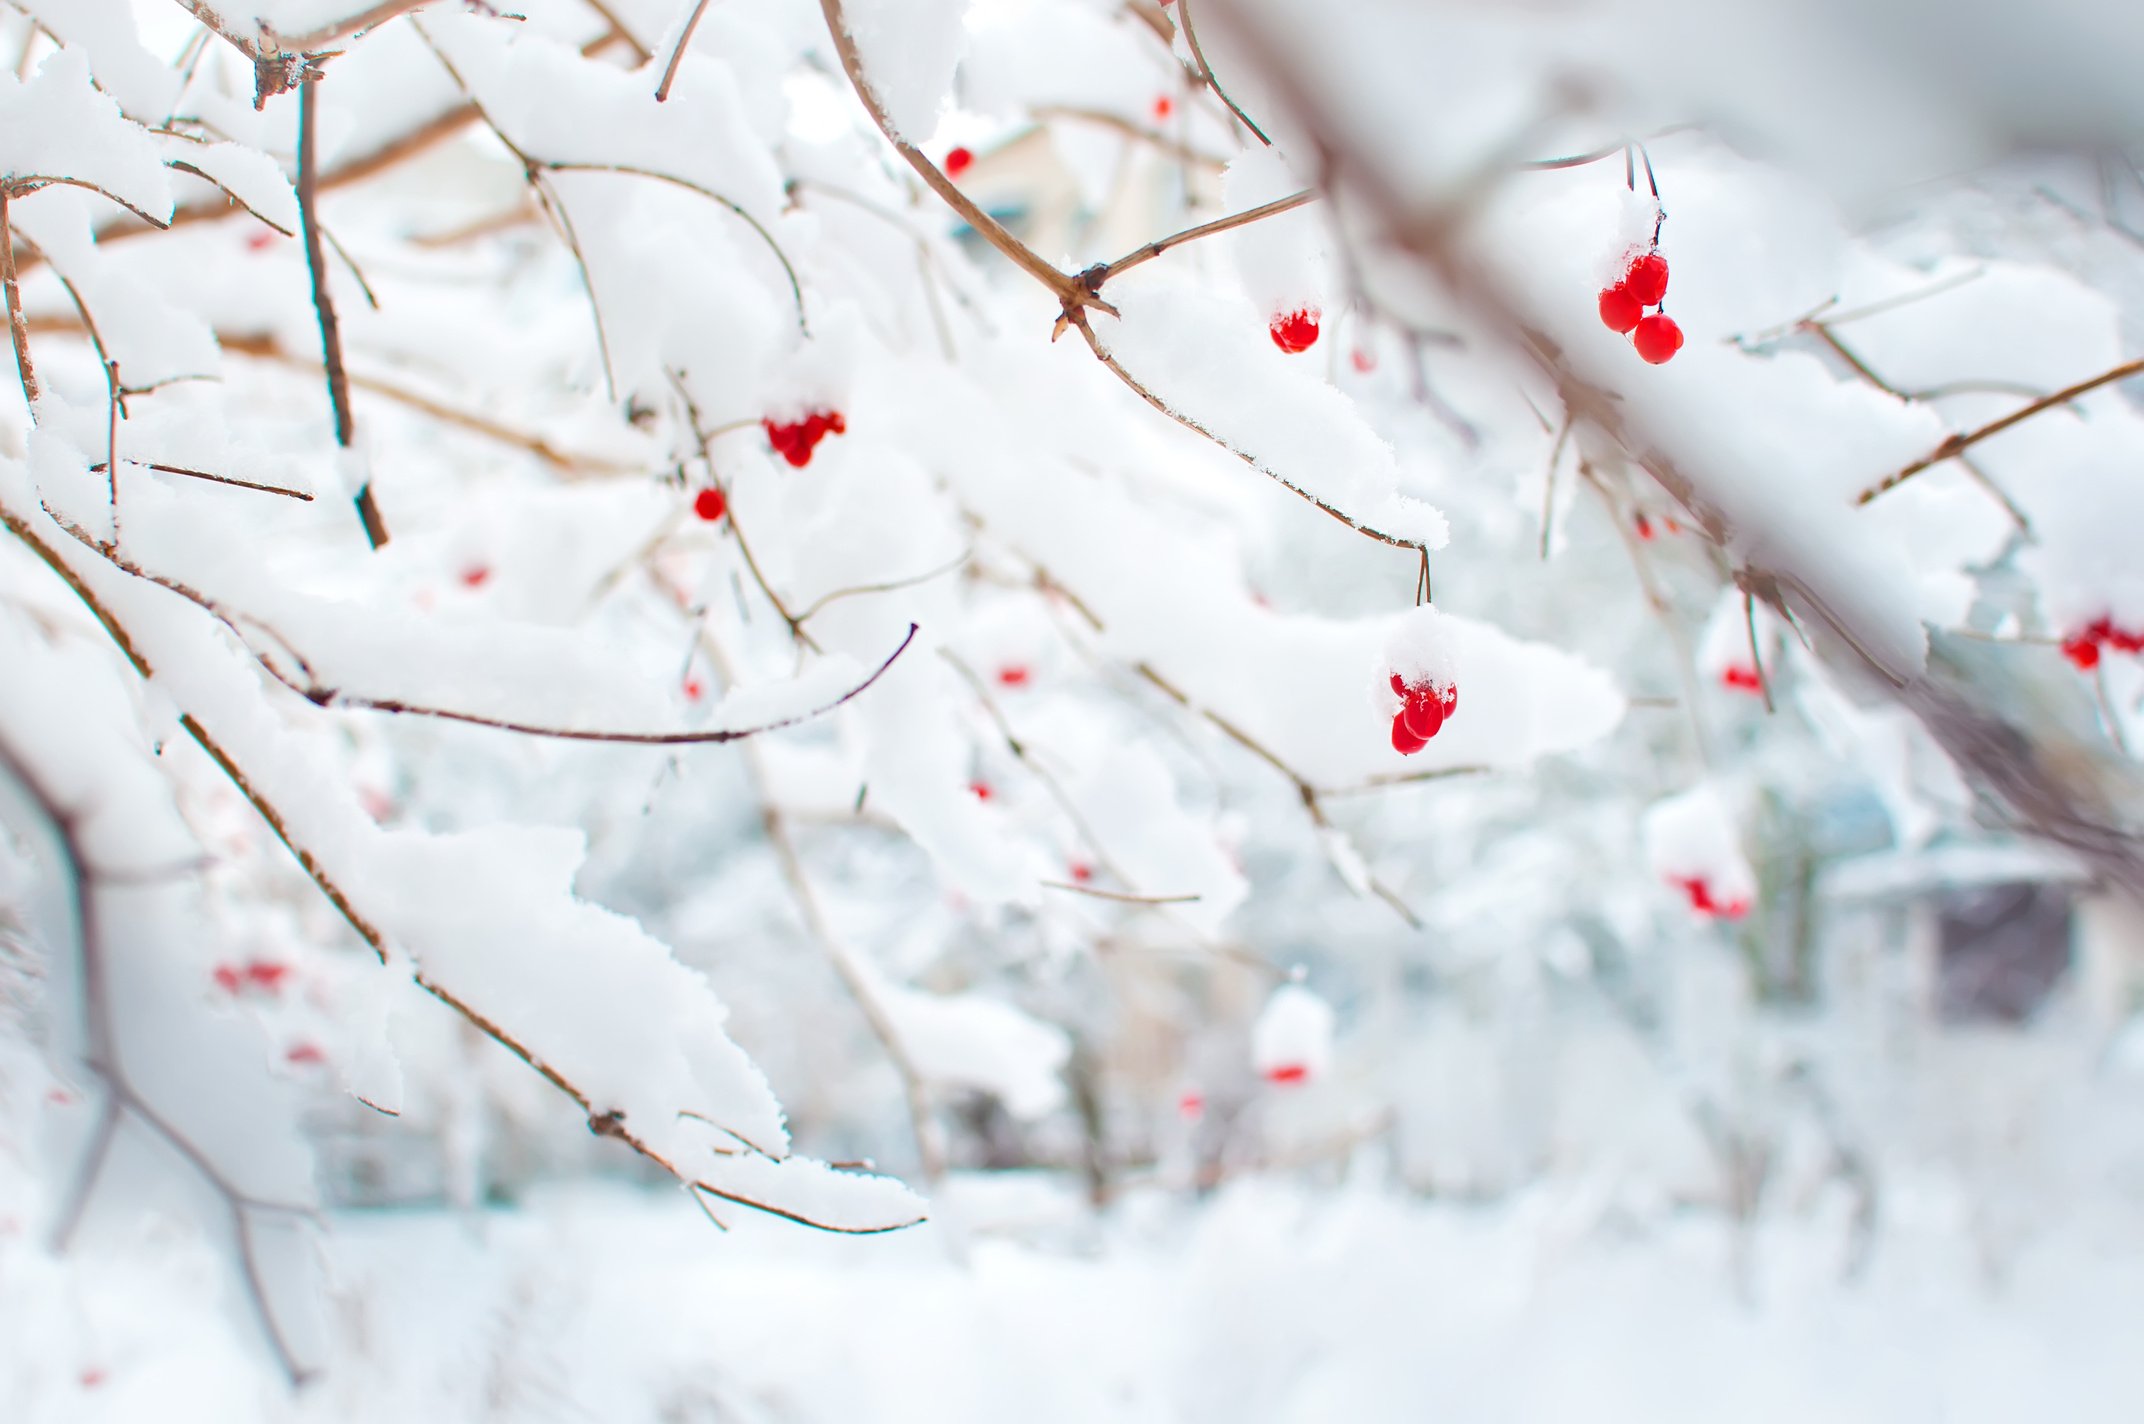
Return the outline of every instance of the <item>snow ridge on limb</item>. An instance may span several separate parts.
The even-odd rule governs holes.
[[[179,708],[179,724],[254,806],[324,894],[384,963],[407,962],[417,983],[491,1036],[575,1101],[599,1135],[616,1137],[688,1183],[745,1181],[731,1198],[834,1231],[889,1230],[923,1218],[918,1199],[893,1180],[862,1175],[830,1188],[813,1163],[790,1157],[785,1123],[765,1079],[723,1030],[728,1011],[701,975],[685,967],[633,920],[576,898],[571,887],[585,848],[577,832],[505,827],[445,836],[373,825],[338,774],[262,700],[257,675],[200,610],[82,548],[45,514],[20,463],[0,462],[0,521],[79,595],[136,669]],[[795,1204],[780,1195],[791,1180],[811,1185]],[[742,1151],[766,1164],[744,1169],[733,1160]],[[819,1203],[837,1208],[831,1220],[815,1219]]]

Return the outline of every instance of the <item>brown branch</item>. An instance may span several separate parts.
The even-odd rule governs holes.
[[[2096,388],[2144,374],[2144,358],[2124,363],[2036,400],[2007,415],[1968,432],[1953,434],[1928,454],[1859,494],[1855,503],[1864,505],[1913,476],[1957,456],[1972,446],[2058,405],[2063,405]]]
[[[1079,330],[1096,357],[1154,409],[1215,444],[1355,532],[1391,546],[1417,552],[1427,565],[1427,548],[1422,542],[1395,536],[1365,524],[1262,464],[1255,455],[1243,450],[1193,418],[1173,408],[1129,372],[1102,344],[1081,309],[1069,312],[1070,323]]]
[[[370,8],[298,37],[277,37],[277,43],[284,49],[301,53],[308,53],[350,35],[377,28],[388,21],[430,2],[432,0],[378,0]]]
[[[1177,20],[1182,28],[1201,80],[1219,98],[1229,111],[1263,146],[1272,147],[1272,141],[1263,130],[1236,102],[1220,84],[1204,55],[1194,28],[1190,11],[1190,0],[1177,0],[1176,10]]]
[[[931,159],[901,135],[862,69],[861,57],[846,25],[842,0],[821,0],[821,6],[840,65],[877,128],[927,185],[991,245],[1058,296],[1068,309],[1078,309],[1093,299],[1072,277],[1051,265],[1001,225],[955,185]]]
[[[347,451],[352,446],[354,426],[338,322],[326,276],[324,250],[317,213],[316,106],[321,73],[308,67],[300,82],[298,120],[298,178],[296,189],[313,302],[322,343],[323,360],[338,446]],[[368,475],[355,495],[355,505],[370,546],[377,551],[391,538],[378,511]]]
[[[191,712],[181,712],[178,723],[259,814],[328,901],[384,964],[393,957],[386,937],[310,849],[297,839],[278,806],[263,794],[232,755]],[[615,1111],[599,1111],[585,1093],[501,1026],[433,980],[418,965],[412,967],[413,982],[529,1066],[577,1105],[598,1135],[614,1137],[682,1181],[693,1180],[630,1129]],[[15,535],[80,598],[139,676],[152,681],[156,673],[125,626],[57,549],[26,521],[0,505],[0,525]],[[760,1202],[717,1192],[725,1198],[822,1229],[847,1231]]]
[[[129,462],[154,471],[248,490],[277,495],[303,502],[312,502],[314,497],[310,492],[286,487],[256,482],[186,467],[156,462]],[[92,472],[107,472],[113,467],[107,462],[100,462],[89,467]]]
[[[1218,172],[1227,166],[1227,157],[1204,151],[1180,139],[1113,112],[1079,106],[1045,105],[1030,110],[1037,121],[1075,120],[1104,127],[1151,147],[1183,164],[1194,165]]]
[[[1978,690],[1904,652],[1896,657],[1878,641],[1879,633],[1832,599],[1823,567],[1766,566],[1750,561],[1743,567],[1748,586],[1780,610],[1807,615],[1835,637],[1839,656],[1884,686],[1991,800],[2032,833],[2077,855],[2130,896],[2144,899],[2144,842],[2123,823],[2105,788],[2077,772],[2091,758],[2056,731],[2023,725],[1989,708]],[[1461,248],[1459,213],[1447,202],[1424,204],[1389,173],[1349,152],[1330,96],[1300,68],[1297,57],[1249,6],[1236,11],[1247,42],[1330,169],[1345,167],[1348,183],[1380,221],[1384,238],[1468,308],[1487,328],[1507,333],[1524,348],[1570,410],[1622,445],[1691,515],[1715,548],[1744,548],[1761,530],[1738,530],[1727,512],[1669,454],[1634,428],[1615,395],[1577,376],[1552,338],[1530,326],[1499,279]]]
[[[768,581],[752,550],[742,525],[737,521],[735,505],[730,502],[725,510],[726,522],[749,572],[761,592],[787,627],[793,640],[816,653],[823,650],[803,626],[804,618],[791,613],[785,602]],[[715,466],[711,451],[712,436],[717,432],[702,427],[700,411],[679,373],[670,372],[670,380],[686,409],[689,428],[711,479],[715,478]]]
[[[1923,399],[1924,395],[1903,393],[1878,375],[1860,356],[1841,341],[1825,322],[1809,320],[1803,326],[1861,377],[1875,388],[1905,402]],[[2001,504],[2021,532],[2031,535],[2030,521],[2024,512],[1978,462],[1960,454],[1958,463],[1976,483]],[[2026,393],[2034,397],[2041,393],[2035,391]]]
[[[1185,243],[1238,228],[1306,205],[1318,199],[1315,190],[1306,189],[1250,209],[1207,222],[1148,243],[1120,258],[1082,272],[1079,277],[1097,292],[1110,279]]]
[[[561,472],[616,474],[637,472],[638,465],[559,450],[543,437],[517,430],[478,413],[453,407],[425,394],[362,372],[345,372],[351,388],[375,394],[441,421],[526,452]],[[218,344],[227,352],[275,362],[296,369],[318,369],[318,363],[282,350],[270,336],[218,332]]]
[[[656,170],[621,164],[534,160],[540,167],[551,172],[607,173],[648,178],[668,183],[703,197],[729,210],[750,226],[779,262],[791,286],[799,329],[809,335],[801,283],[796,271],[783,249],[766,227],[738,203],[695,182]]]
[[[654,95],[658,102],[666,102],[671,88],[690,42],[711,0],[698,0],[682,29]]]
[[[1280,757],[1229,719],[1209,708],[1197,705],[1183,692],[1146,662],[1133,664],[1133,670],[1150,684],[1187,710],[1201,716],[1226,736],[1270,766],[1291,783],[1314,826],[1323,832],[1335,830],[1323,809],[1321,791]],[[1410,927],[1418,930],[1424,927],[1419,917],[1403,899],[1365,866],[1364,871],[1373,894],[1390,906]]]
[[[807,711],[746,728],[686,731],[646,732],[564,728],[345,692],[296,682],[264,660],[263,664],[277,680],[319,706],[364,710],[457,722],[539,738],[643,746],[678,746],[718,744],[741,740],[808,723],[831,712],[862,694],[878,681],[907,650],[920,629],[912,622],[900,644],[863,680],[827,704]]]
[[[846,586],[822,595],[795,617],[799,624],[806,622],[826,607],[843,599],[872,594],[893,592],[920,585],[962,568],[973,556],[972,548],[939,567],[906,578],[874,583]]]
[[[10,196],[5,186],[0,184],[0,286],[4,286],[5,303],[21,387],[31,421],[36,421],[36,407],[41,394],[29,348],[29,328],[21,301],[13,232],[9,219]]]
[[[761,803],[762,825],[809,935],[819,945],[900,1077],[917,1146],[919,1162],[926,1180],[936,1182],[945,1174],[947,1150],[943,1132],[935,1116],[927,1082],[879,998],[876,987],[826,918],[784,816],[774,801],[767,771],[757,749],[749,745],[741,749]],[[697,625],[699,642],[725,682],[735,686],[736,675],[723,649],[703,622]]]

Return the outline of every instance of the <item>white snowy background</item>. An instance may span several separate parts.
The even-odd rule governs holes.
[[[2132,1325],[2144,1308],[2144,858],[2133,747],[2143,735],[2144,10],[2112,0],[1470,3],[1453,0],[524,0],[7,0],[0,4],[0,185],[12,341],[0,369],[0,1420],[1219,1421],[2133,1420],[2144,1386]],[[1653,366],[1598,317],[1599,294],[1657,241],[1683,349]],[[1449,712],[1421,746],[1398,731],[1420,687]]]

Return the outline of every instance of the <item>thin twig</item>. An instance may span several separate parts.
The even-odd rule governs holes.
[[[658,102],[666,102],[686,51],[710,0],[696,0],[693,10],[687,19],[676,42],[654,95]]]
[[[32,422],[37,418],[37,406],[41,393],[30,352],[28,325],[21,302],[12,228],[9,219],[10,196],[5,185],[0,185],[0,285],[4,285],[6,307],[22,391]]]
[[[1190,11],[1190,0],[1178,0],[1176,10],[1178,22],[1182,27],[1200,78],[1222,102],[1233,116],[1265,147],[1272,147],[1272,141],[1265,132],[1236,102],[1220,84],[1204,55],[1194,28]]]
[[[140,467],[155,471],[288,498],[303,502],[311,502],[315,498],[310,492],[281,486],[256,482],[186,467],[157,462],[131,462]],[[107,472],[113,467],[107,462],[100,462],[89,467],[94,472]]]
[[[386,935],[313,851],[298,839],[280,808],[259,788],[240,763],[193,712],[181,712],[178,724],[256,811],[338,913],[385,964],[393,955]],[[616,1111],[599,1110],[588,1094],[489,1017],[434,980],[418,965],[413,968],[412,981],[522,1061],[575,1103],[597,1133],[618,1139],[680,1180],[693,1180],[634,1131]],[[83,602],[140,677],[153,681],[156,672],[126,626],[55,545],[22,517],[0,504],[0,525],[15,535]],[[859,1230],[817,1221],[803,1214],[708,1187],[719,1196],[820,1229],[846,1233]],[[896,1223],[869,1230],[890,1230],[909,1223]]]
[[[1810,320],[1804,326],[1862,378],[1877,389],[1903,401],[1925,398],[1900,391],[1876,373],[1860,356],[1841,341],[1826,322]],[[1976,483],[2002,506],[2022,533],[2031,536],[2031,525],[2025,513],[1999,484],[1978,462],[1961,455],[1958,463]],[[2025,395],[2037,397],[2041,392],[2029,391]]]
[[[2055,406],[2063,405],[2094,389],[2144,373],[2144,358],[2127,362],[2043,397],[1971,431],[1953,434],[1928,454],[1859,494],[1855,503],[1864,505],[1913,476],[1956,456],[1975,445]]]
[[[354,426],[338,323],[326,275],[324,249],[317,213],[316,106],[322,74],[309,68],[300,81],[298,122],[298,180],[296,188],[312,296],[321,337],[324,366],[338,446],[348,452],[353,442]],[[354,503],[370,546],[377,551],[391,538],[377,507],[368,474],[356,493]]]
[[[1314,189],[1306,189],[1244,211],[1229,215],[1150,242],[1118,259],[1083,271],[1079,277],[1098,293],[1104,283],[1123,272],[1161,255],[1172,248],[1197,239],[1242,227],[1301,207],[1317,200],[1318,194]]]

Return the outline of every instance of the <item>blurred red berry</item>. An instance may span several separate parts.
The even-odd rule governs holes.
[[[1684,343],[1684,334],[1672,318],[1657,313],[1640,320],[1633,333],[1634,345],[1641,358],[1652,364],[1661,364],[1671,359]]]
[[[1656,306],[1662,301],[1668,285],[1669,269],[1666,260],[1656,251],[1641,256],[1634,261],[1626,274],[1622,284],[1642,306]]]
[[[727,509],[727,501],[724,492],[720,488],[710,487],[701,490],[695,495],[693,507],[697,517],[706,522],[715,522],[723,517]]]
[[[1319,333],[1319,311],[1305,308],[1277,317],[1272,322],[1270,332],[1274,343],[1284,352],[1292,354],[1303,352],[1316,343]]]
[[[1617,333],[1629,333],[1637,326],[1643,315],[1642,305],[1626,284],[1618,284],[1600,292],[1598,302],[1599,315],[1604,324]]]

